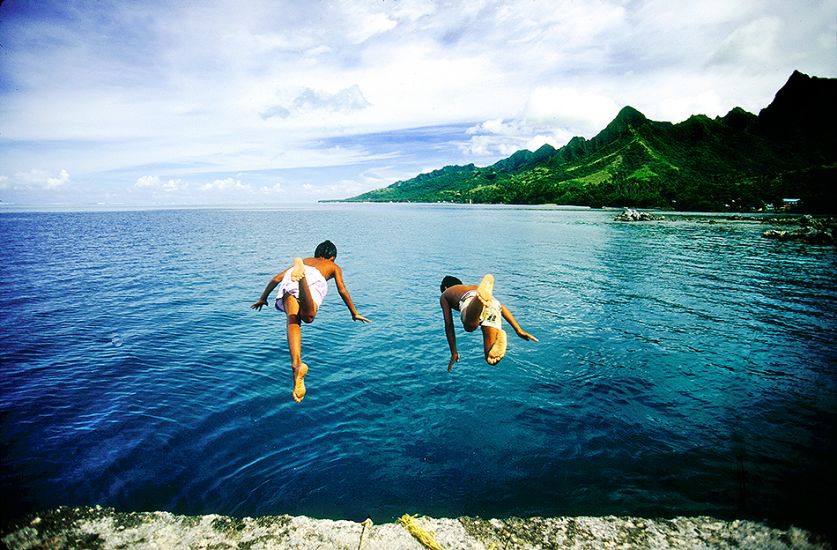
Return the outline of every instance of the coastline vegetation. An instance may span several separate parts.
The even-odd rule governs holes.
[[[626,106],[604,130],[590,140],[577,136],[558,150],[546,144],[534,152],[523,150],[488,167],[449,166],[344,200],[352,202],[429,202],[574,205],[595,207],[618,206],[694,211],[763,211],[786,206],[788,198],[796,211],[819,213],[837,212],[837,110],[832,99],[837,96],[837,79],[815,78],[795,71],[773,102],[756,116],[737,107],[722,117],[693,116],[677,124],[649,120],[637,110]]]

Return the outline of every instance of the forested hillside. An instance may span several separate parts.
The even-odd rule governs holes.
[[[835,185],[837,178],[837,79],[814,78],[795,71],[771,104],[756,116],[736,107],[723,117],[710,118],[699,114],[677,124],[650,120],[631,106],[625,107],[607,127],[589,141],[577,136],[558,150],[546,144],[535,152],[523,150],[488,167],[448,166],[347,200],[352,201],[471,202],[475,203],[554,204],[672,208],[684,210],[747,210],[763,208],[766,204],[781,204],[782,198],[800,198],[805,211],[837,212]]]

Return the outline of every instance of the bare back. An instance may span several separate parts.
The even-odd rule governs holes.
[[[307,257],[302,262],[307,266],[314,267],[322,274],[326,281],[334,279],[338,292],[354,316],[356,314],[344,282],[341,268],[335,263],[333,258]]]
[[[340,270],[339,266],[332,260],[324,258],[308,257],[303,260],[303,264],[316,268],[321,273],[326,280],[333,279]]]
[[[479,288],[475,285],[454,285],[448,288],[441,294],[441,300],[445,301],[451,309],[459,310],[459,305],[463,295],[468,292]]]

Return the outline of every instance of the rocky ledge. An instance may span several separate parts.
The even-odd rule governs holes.
[[[799,229],[784,231],[786,230],[769,229],[763,232],[763,237],[781,240],[788,240],[799,241],[812,244],[835,244],[834,230],[837,225],[837,221],[833,218],[814,218],[809,215],[805,215],[793,221],[799,225]],[[775,223],[779,222],[787,224],[787,220],[767,220]]]
[[[656,215],[646,212],[639,211],[626,207],[625,207],[622,213],[621,213],[614,218],[614,221],[632,222],[637,221],[647,221],[664,220],[665,217]]]
[[[145,549],[178,548],[209,549],[243,548],[252,549],[402,549],[522,549],[533,548],[591,549],[610,548],[635,549],[724,549],[728,548],[777,549],[828,549],[831,545],[824,539],[799,528],[778,529],[750,521],[724,521],[708,517],[680,517],[672,519],[650,519],[623,517],[584,517],[483,519],[464,517],[456,519],[404,516],[396,522],[377,525],[368,520],[360,523],[342,520],[314,519],[302,516],[274,516],[235,518],[217,515],[185,516],[162,512],[125,513],[98,507],[61,508],[26,518],[4,527],[0,535],[0,543],[11,549],[119,549]]]

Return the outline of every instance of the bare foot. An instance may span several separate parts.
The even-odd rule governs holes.
[[[303,278],[305,275],[305,265],[302,259],[297,256],[294,260],[294,265],[292,269],[291,276],[291,281],[296,282]]]
[[[477,296],[484,306],[490,305],[493,299],[494,276],[490,274],[486,274],[478,286],[477,291]]]
[[[490,349],[486,361],[491,365],[496,365],[505,355],[507,347],[507,335],[504,330],[500,329],[494,343]]]
[[[306,363],[300,362],[299,367],[294,369],[294,385],[293,398],[298,403],[302,401],[307,391],[304,382],[304,378],[308,371],[308,366]]]

